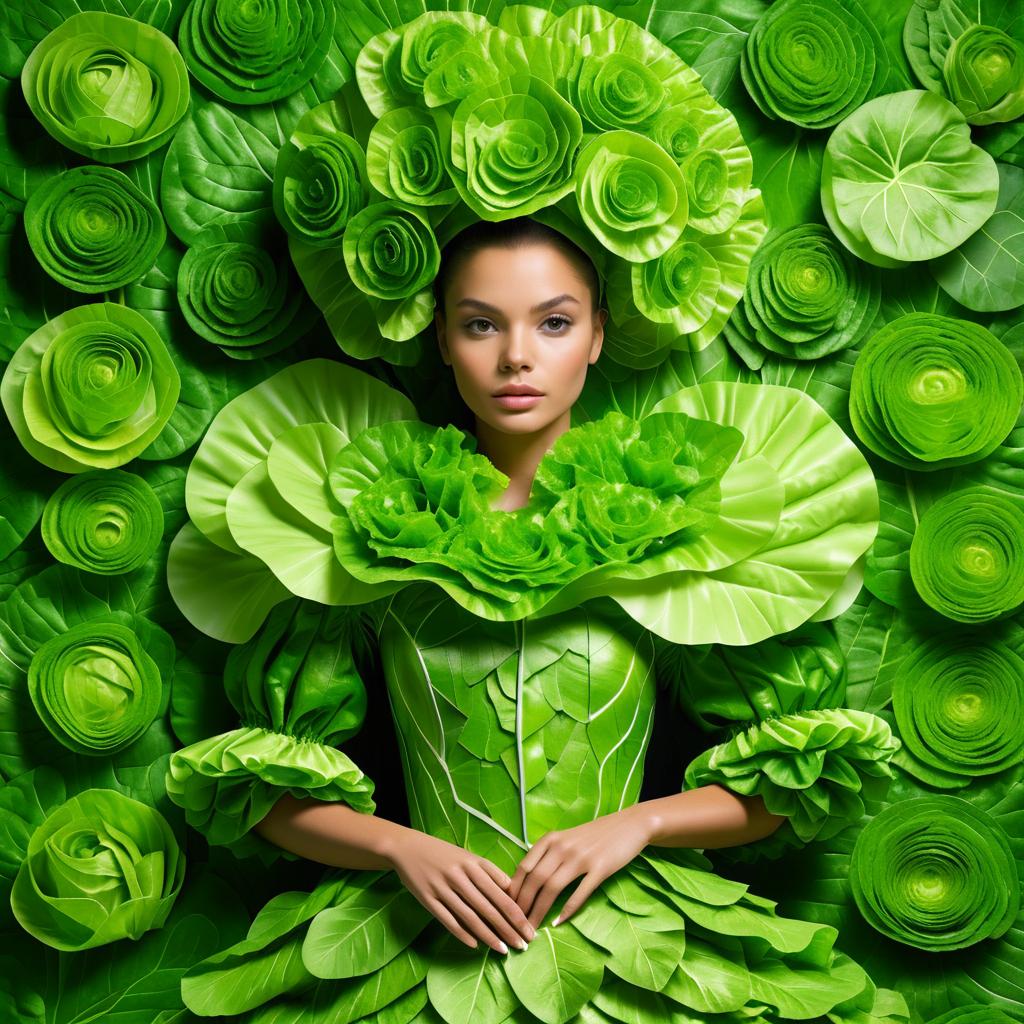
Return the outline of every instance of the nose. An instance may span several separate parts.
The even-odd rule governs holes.
[[[532,367],[533,363],[528,337],[529,329],[524,327],[514,326],[505,334],[506,340],[500,354],[501,370],[515,370]]]

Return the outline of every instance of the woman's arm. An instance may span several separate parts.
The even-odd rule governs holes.
[[[709,784],[663,797],[644,801],[619,812],[630,817],[650,845],[670,847],[721,848],[741,845],[761,839],[775,832],[786,821],[785,817],[768,812],[760,796],[748,797],[740,796],[717,784]]]
[[[297,855],[332,867],[367,869],[390,869],[394,867],[393,851],[413,829],[373,814],[357,811],[341,801],[326,802],[312,798],[297,799],[286,792],[275,804],[264,818],[254,826],[254,830],[270,842]]]

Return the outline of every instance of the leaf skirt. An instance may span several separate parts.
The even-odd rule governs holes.
[[[662,1024],[666,1022],[744,1024],[790,1020],[832,1021],[836,1024],[881,1024],[907,1020],[903,997],[875,986],[860,965],[833,947],[838,932],[830,926],[778,916],[773,902],[751,893],[746,885],[715,875],[705,857],[693,850],[649,847],[601,885],[567,921],[552,926],[563,899],[557,900],[526,950],[500,954],[481,943],[472,949],[457,939],[414,898],[393,871],[331,870],[312,892],[284,892],[262,907],[244,940],[197,963],[182,978],[184,1002],[198,1015],[227,1017],[246,1024],[503,1024]]]

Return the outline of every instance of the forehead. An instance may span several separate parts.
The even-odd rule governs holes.
[[[456,301],[464,295],[471,295],[497,305],[511,306],[519,304],[527,305],[565,291],[583,301],[588,285],[573,262],[556,246],[546,243],[531,243],[512,248],[487,246],[475,252],[456,268],[449,283],[449,297]]]

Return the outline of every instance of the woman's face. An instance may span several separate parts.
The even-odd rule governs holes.
[[[444,309],[435,315],[442,360],[452,367],[460,394],[477,418],[499,431],[507,433],[535,433],[551,425],[570,410],[583,389],[588,365],[596,362],[601,349],[606,310],[593,314],[590,288],[571,262],[553,244],[533,243],[515,248],[489,246],[477,251],[449,280]],[[537,399],[501,402],[495,393],[512,384],[528,385],[542,393]]]

